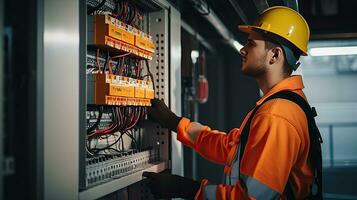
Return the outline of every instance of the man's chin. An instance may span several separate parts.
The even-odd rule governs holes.
[[[244,75],[255,78],[257,75],[255,71],[250,70],[246,68],[242,68],[241,70]]]
[[[251,72],[250,74],[249,70],[246,69],[248,68],[242,67],[241,70],[244,75],[246,75],[250,76]]]

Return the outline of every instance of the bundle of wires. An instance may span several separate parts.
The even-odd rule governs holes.
[[[143,19],[142,15],[138,8],[133,4],[128,2],[129,1],[121,0],[116,0],[115,2],[116,8],[113,10],[112,15],[114,17],[134,27],[138,28],[138,23],[142,21]]]
[[[102,0],[100,3],[93,7],[88,6],[87,11],[87,15],[90,15],[99,10],[103,7],[106,2],[106,0]]]
[[[115,5],[114,9],[110,9],[110,6],[104,6],[107,2],[109,3],[112,1],[106,0],[101,0],[98,4],[92,7],[93,6],[88,5],[87,11],[87,15],[96,14],[104,14],[109,12],[109,14],[113,17],[118,19],[138,29],[143,19],[143,17],[142,12],[138,9],[136,5],[126,0],[114,0]]]
[[[108,127],[101,129],[99,129],[98,125],[100,122],[103,111],[103,106],[98,106],[98,113],[99,111],[98,117],[94,125],[87,129],[87,137],[88,141],[87,146],[88,154],[95,155],[102,151],[108,150],[109,149],[114,150],[119,152],[124,151],[124,146],[123,135],[126,135],[130,137],[136,148],[138,148],[136,140],[134,136],[134,132],[133,128],[137,125],[139,121],[145,117],[147,111],[145,107],[129,107],[131,106],[123,107],[111,107],[105,108],[111,112],[112,120],[111,118],[112,123]],[[102,139],[107,139],[112,136],[115,137],[115,141],[111,143],[108,142],[107,146],[99,148],[97,148],[96,145],[92,148],[91,141],[96,141]],[[121,141],[123,146],[120,148],[114,148],[112,147]]]
[[[95,57],[96,69],[95,71],[92,66],[88,65],[88,67],[92,67],[89,71],[93,73],[102,73],[117,74],[117,72],[112,71],[114,70],[118,71],[117,70],[122,67],[125,67],[124,63],[121,62],[124,60],[130,59],[129,55],[131,54],[130,52],[112,56],[110,54],[108,50],[104,57],[99,48],[97,48],[95,53]],[[105,60],[104,64],[101,64],[100,58],[105,57],[104,61]],[[112,67],[113,61],[115,64],[115,60],[118,59],[117,64],[116,66]],[[136,66],[139,67],[141,66]]]

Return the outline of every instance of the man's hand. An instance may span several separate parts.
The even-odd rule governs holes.
[[[200,183],[191,179],[183,177],[176,175],[161,173],[147,172],[143,172],[143,177],[145,177],[149,178],[149,186],[151,191],[155,198],[186,198],[193,199],[198,191],[200,187]]]
[[[156,99],[152,99],[151,102],[152,106],[148,108],[148,111],[150,116],[154,121],[158,122],[161,126],[169,129],[176,132],[178,123],[180,122],[181,118],[182,117],[179,117],[168,108],[163,101]]]

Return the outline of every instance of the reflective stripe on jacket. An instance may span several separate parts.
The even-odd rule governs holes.
[[[307,120],[304,113],[299,106],[289,100],[281,99],[272,99],[261,106],[253,118],[250,129],[250,135],[247,142],[239,171],[239,140],[241,131],[245,124],[251,113],[250,111],[245,118],[239,129],[233,129],[227,134],[211,129],[207,126],[201,130],[195,141],[190,141],[188,129],[191,123],[189,119],[183,118],[180,122],[177,129],[178,133],[178,139],[184,144],[193,148],[203,157],[214,162],[225,165],[226,183],[218,185],[210,185],[207,180],[202,181],[201,188],[197,194],[195,199],[276,199],[283,198],[283,192],[289,177],[297,200],[309,194],[311,184],[313,179],[313,175],[308,163],[309,139]],[[261,99],[255,104],[259,105],[268,97],[277,92],[284,90],[289,90],[295,92],[305,98],[302,91],[303,85],[301,76],[292,76],[283,80],[276,85]]]

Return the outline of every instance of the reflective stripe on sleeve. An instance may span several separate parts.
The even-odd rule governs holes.
[[[242,184],[246,186],[247,196],[251,197],[258,200],[262,199],[265,200],[273,200],[278,199],[280,198],[280,194],[276,191],[272,189],[268,186],[252,177],[242,174],[241,173],[242,180],[240,181],[244,182]],[[208,200],[216,200],[217,185],[205,185],[203,189],[203,199]],[[236,184],[240,184],[239,182],[236,182]],[[243,190],[239,192],[244,192]]]
[[[278,192],[272,189],[263,183],[249,176],[247,176],[243,174],[241,174],[242,179],[245,184],[247,189],[248,195],[249,196],[253,197],[258,200],[261,199],[268,200],[275,199],[279,199],[280,195]]]

